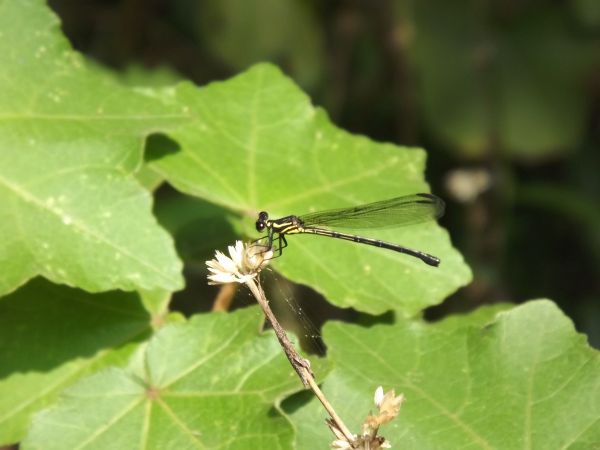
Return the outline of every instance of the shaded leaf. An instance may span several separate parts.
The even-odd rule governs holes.
[[[35,279],[12,294],[0,299],[0,444],[7,444],[21,439],[29,423],[31,415],[55,401],[60,392],[79,378],[107,365],[123,364],[131,353],[151,332],[151,318],[137,295],[114,292],[92,295],[79,290],[53,285],[42,279]]]
[[[280,0],[276,2],[268,0],[256,0],[249,2],[242,0],[218,0],[199,3],[198,18],[201,25],[194,28],[202,42],[210,48],[215,56],[237,71],[244,70],[249,66],[261,61],[270,61],[279,63],[293,71],[295,77],[303,86],[314,85],[321,74],[321,58],[323,58],[323,38],[321,28],[309,5],[293,0]]]
[[[293,430],[287,419],[275,410],[275,405],[284,394],[300,388],[301,384],[282,353],[275,337],[270,333],[261,337],[257,336],[261,316],[256,308],[248,308],[231,314],[215,313],[195,316],[189,323],[165,326],[150,342],[144,353],[133,358],[127,369],[111,369],[84,379],[68,390],[57,406],[38,415],[22,448],[99,448],[213,448],[245,449],[252,448],[292,448]]]
[[[591,28],[600,26],[600,4],[594,0],[576,0],[571,3],[571,6],[579,21],[586,26],[588,26]]]
[[[578,143],[585,130],[585,118],[590,104],[583,86],[594,64],[598,62],[598,47],[594,48],[592,41],[574,33],[562,5],[545,8],[530,2],[515,4],[513,8],[481,8],[471,0],[454,3],[427,0],[415,3],[412,19],[407,19],[405,7],[398,17],[399,21],[416,29],[411,55],[419,73],[424,116],[433,133],[459,149],[462,156],[481,157],[494,148],[506,149],[512,157],[533,158],[561,154]]]
[[[235,240],[237,235],[234,231],[234,225],[239,224],[239,219],[226,210],[215,205],[200,199],[174,192],[163,200],[159,198],[156,203],[155,213],[159,221],[170,233],[175,238],[178,252],[186,264],[186,269],[193,269],[206,272],[205,260],[213,259],[215,248],[225,248]]]

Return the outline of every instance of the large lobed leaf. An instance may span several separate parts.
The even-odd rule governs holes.
[[[407,322],[366,328],[339,323],[326,326],[325,335],[334,367],[324,384],[324,392],[350,428],[356,432],[365,416],[374,409],[371,396],[378,385],[404,393],[407,399],[397,420],[379,430],[396,448],[435,449],[476,448],[595,448],[600,442],[600,358],[574,330],[568,319],[549,301],[537,301],[497,313],[498,308],[483,309],[467,317],[453,317],[438,324]],[[307,404],[293,402],[292,425],[273,408],[300,384],[282,356],[273,336],[256,337],[258,316],[255,308],[228,314],[214,313],[194,318],[189,324],[165,326],[152,340],[146,350],[137,354],[126,370],[112,369],[87,378],[68,389],[59,404],[37,416],[22,448],[243,448],[324,448],[332,439],[324,423],[326,413],[315,400]]]
[[[283,355],[273,334],[257,337],[261,315],[255,307],[229,314],[217,313],[196,316],[189,323],[166,326],[150,341],[145,351],[132,359],[127,369],[111,369],[86,378],[67,390],[57,406],[36,416],[29,434],[23,443],[23,448],[63,449],[68,448],[105,449],[111,448],[183,449],[187,448],[268,449],[287,449],[292,447],[293,429],[288,420],[274,408],[281,396],[301,387],[300,382]]]
[[[429,190],[423,178],[425,155],[423,150],[373,142],[365,137],[350,134],[335,127],[323,111],[314,108],[307,97],[277,69],[269,65],[259,65],[227,82],[214,83],[201,90],[187,83],[178,87],[176,100],[187,107],[196,120],[169,134],[179,144],[182,151],[169,154],[151,165],[181,191],[204,198],[245,214],[248,232],[254,234],[251,227],[259,210],[267,210],[273,218],[329,208],[349,206]],[[440,268],[433,268],[416,259],[375,248],[314,236],[292,236],[283,256],[274,262],[278,270],[293,280],[312,286],[338,305],[376,313],[395,308],[406,314],[414,314],[426,306],[441,302],[448,294],[469,281],[471,273],[459,254],[452,247],[447,233],[434,223],[396,229],[379,230],[374,236],[434,254],[443,260]]]
[[[55,402],[60,392],[81,377],[108,365],[125,364],[130,355],[152,331],[151,323],[158,321],[165,311],[156,311],[154,319],[149,315],[137,294],[114,292],[93,295],[76,289],[53,285],[42,279],[35,279],[12,294],[0,298],[0,445],[19,441],[23,436],[33,413]]]
[[[410,322],[366,328],[339,323],[326,325],[324,335],[334,367],[324,384],[324,391],[348,426],[357,432],[364,417],[373,409],[372,394],[379,384],[407,396],[397,419],[379,431],[397,448],[408,449],[551,449],[557,448],[588,449],[600,447],[600,355],[588,346],[584,336],[576,333],[571,322],[550,301],[534,301],[494,315],[492,310],[480,310],[470,317],[453,317],[435,325]],[[321,448],[330,436],[321,426],[324,415],[315,401],[291,415],[298,428],[298,450]]]
[[[39,0],[6,1],[0,1],[0,79],[3,85],[0,100],[0,268],[0,294],[9,292],[39,273],[52,281],[96,291],[120,288],[125,290],[158,288],[174,290],[182,287],[181,266],[169,235],[160,228],[151,214],[151,197],[131,175],[140,165],[144,138],[152,131],[171,127],[187,118],[180,109],[166,106],[163,102],[119,85],[96,68],[89,67],[79,55],[73,52],[61,34],[57,20]]]

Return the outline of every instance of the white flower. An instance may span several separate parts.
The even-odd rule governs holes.
[[[384,393],[382,385],[376,388],[376,389],[374,397],[374,401],[375,405],[379,408],[384,397]]]
[[[244,283],[256,276],[272,256],[272,250],[265,251],[265,247],[257,245],[246,245],[241,241],[237,240],[234,246],[228,246],[229,257],[217,250],[215,253],[215,259],[205,262],[210,273],[208,276],[209,284],[222,284],[235,282]]]

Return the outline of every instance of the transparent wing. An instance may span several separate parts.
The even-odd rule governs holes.
[[[393,227],[414,224],[436,219],[443,215],[445,208],[443,200],[431,194],[422,193],[404,196],[353,207],[336,209],[307,214],[299,217],[305,227],[315,227],[320,226],[346,228],[351,229]]]

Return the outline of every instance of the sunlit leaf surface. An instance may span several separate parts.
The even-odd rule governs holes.
[[[584,336],[576,333],[571,322],[550,301],[534,301],[494,315],[481,310],[472,318],[454,317],[441,323],[425,324],[413,322],[367,328],[339,323],[327,325],[324,334],[335,368],[324,383],[324,391],[348,426],[357,433],[365,416],[374,409],[373,394],[378,385],[406,395],[399,417],[379,431],[398,449],[506,449],[595,448],[600,442],[600,355],[588,346]],[[319,404],[313,401],[309,406],[292,413],[292,419],[298,428],[297,449],[321,448],[330,436],[321,425],[324,415]]]
[[[189,106],[189,114],[195,117],[194,122],[169,134],[182,148],[155,161],[152,166],[180,191],[204,198],[244,214],[249,234],[256,236],[253,226],[258,211],[266,210],[275,218],[291,214],[301,214],[326,208],[343,207],[430,190],[424,180],[425,156],[424,150],[374,142],[364,137],[350,134],[334,126],[323,111],[313,107],[305,95],[273,65],[259,65],[227,82],[214,83],[202,89],[186,84],[178,88],[176,100]],[[292,236],[282,258],[275,259],[275,267],[292,280],[309,285],[324,294],[328,300],[342,306],[349,306],[374,313],[396,308],[406,314],[413,314],[426,306],[437,303],[470,279],[470,272],[460,256],[452,247],[447,232],[433,222],[401,228],[365,231],[369,235],[434,254],[442,260],[440,268],[433,268],[413,258],[376,248],[315,236]]]
[[[163,102],[119,85],[100,70],[90,66],[72,50],[60,33],[58,21],[40,1],[0,1],[0,78],[3,84],[0,99],[0,268],[0,293],[9,292],[38,274],[53,281],[96,291],[120,288],[125,290],[158,288],[174,290],[182,287],[181,264],[174,250],[172,240],[157,224],[151,213],[151,197],[131,175],[140,166],[144,137],[154,130],[171,127],[185,120],[185,114]]]
[[[188,323],[165,326],[150,342],[145,352],[133,358],[128,368],[106,370],[83,380],[68,390],[57,406],[36,416],[30,432],[23,445],[23,449],[38,448],[50,449],[79,448],[91,449],[124,448],[172,449],[213,448],[242,449],[292,449],[293,428],[287,419],[274,406],[282,396],[301,388],[301,383],[283,355],[275,338],[271,333],[258,337],[261,315],[255,307],[229,314],[216,313],[197,316]]]

